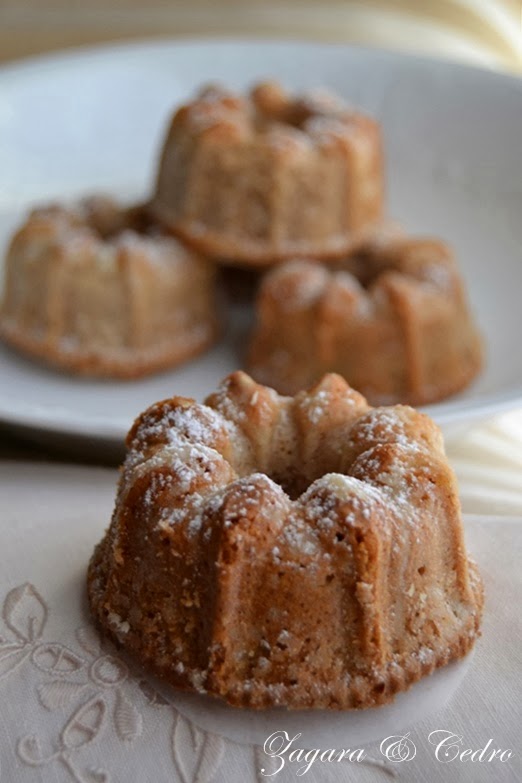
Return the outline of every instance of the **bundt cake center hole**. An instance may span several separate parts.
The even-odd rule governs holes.
[[[87,220],[90,230],[100,239],[105,242],[115,241],[124,231],[131,231],[144,236],[152,236],[157,230],[146,207],[142,205],[121,210],[114,205],[102,202],[98,203],[94,200],[87,206],[88,214]]]
[[[307,474],[302,472],[296,465],[299,460],[299,456],[291,451],[287,453],[282,450],[277,449],[278,456],[277,464],[274,464],[257,468],[254,473],[261,471],[272,481],[279,486],[292,501],[298,500],[309,488],[312,484],[326,475],[332,473],[337,473],[339,469],[338,461],[334,461],[321,465],[320,469]]]
[[[395,268],[393,264],[384,262],[383,260],[374,258],[362,252],[360,255],[347,259],[343,264],[343,270],[353,275],[365,290],[370,289],[386,271],[391,271]]]
[[[251,101],[250,105],[253,110],[253,123],[259,129],[274,123],[282,124],[306,131],[306,123],[314,117],[337,116],[344,105],[339,99],[325,91],[315,91],[304,95],[290,96],[277,82],[263,82],[256,85],[250,94]]]
[[[273,474],[269,476],[274,482],[278,484],[289,497],[293,501],[297,500],[306,490],[312,482],[307,480],[303,477],[296,476],[280,475]]]
[[[271,105],[259,102],[255,107],[255,112],[253,118],[253,123],[258,131],[270,130],[274,123],[291,127],[300,130],[305,130],[306,123],[313,117],[314,113],[308,105],[304,102],[298,101]]]

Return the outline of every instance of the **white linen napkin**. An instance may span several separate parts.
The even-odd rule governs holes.
[[[516,410],[477,424],[465,432],[446,438],[446,451],[459,481],[461,503],[465,513],[501,514],[522,516],[522,410]]]

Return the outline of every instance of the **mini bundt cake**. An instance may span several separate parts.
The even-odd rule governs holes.
[[[141,208],[123,209],[111,199],[99,196],[86,200],[71,208],[52,206],[34,210],[14,237],[7,254],[3,304],[0,311],[0,336],[13,347],[58,367],[85,374],[118,377],[136,377],[177,364],[198,354],[212,343],[217,333],[217,321],[214,297],[214,270],[211,265],[154,226]]]
[[[138,418],[127,437],[128,450],[110,528],[94,553],[88,570],[88,593],[92,614],[99,626],[150,670],[177,687],[207,693],[236,706],[346,709],[384,704],[421,677],[467,653],[478,635],[483,601],[481,579],[466,553],[455,479],[445,457],[440,432],[429,418],[406,406],[373,409],[337,375],[328,375],[315,387],[292,398],[282,397],[237,371],[203,405],[179,396],[155,404]]]
[[[308,261],[291,261],[268,273],[261,285],[256,303],[257,319],[250,346],[247,365],[255,380],[273,386],[281,393],[292,394],[318,380],[326,372],[337,372],[374,404],[406,403],[416,405],[432,403],[459,391],[473,379],[482,366],[482,344],[467,303],[465,289],[451,252],[443,242],[421,239],[398,239],[368,246],[365,251],[333,267],[325,268]]]
[[[242,97],[216,87],[206,88],[174,114],[162,152],[152,208],[157,218],[182,239],[212,257],[247,264],[265,265],[297,255],[319,258],[340,257],[357,246],[381,221],[383,200],[383,170],[380,131],[375,121],[347,107],[335,98],[322,94],[291,98],[275,83],[257,85],[248,96]]]

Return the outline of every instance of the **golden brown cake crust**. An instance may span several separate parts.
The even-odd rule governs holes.
[[[4,322],[0,318],[0,336],[7,344],[25,354],[48,365],[79,375],[127,380],[135,379],[175,367],[191,360],[213,345],[220,331],[216,323],[195,333],[193,338],[185,339],[182,344],[173,343],[159,350],[146,349],[142,351],[122,349],[112,354],[89,353],[84,351],[78,352],[71,350],[63,351],[60,347],[32,337],[17,327],[14,323]]]
[[[35,210],[13,238],[7,255],[4,294],[0,315],[0,336],[10,345],[31,357],[74,373],[124,379],[142,376],[186,361],[210,346],[217,336],[218,328],[214,286],[215,271],[211,265],[163,233],[140,207],[124,209],[111,199],[99,196],[84,200],[74,207],[51,206]]]
[[[483,366],[482,342],[469,308],[463,283],[449,247],[436,239],[388,238],[367,245],[365,250],[328,269],[306,261],[289,262],[270,272],[261,285],[256,302],[257,320],[250,345],[247,366],[255,379],[272,386],[282,393],[292,394],[316,381],[326,372],[337,372],[375,404],[407,403],[414,405],[433,403],[459,391],[469,384]]]
[[[238,372],[228,377],[203,406],[180,396],[155,404],[137,419],[127,438],[128,455],[123,469],[111,526],[93,554],[88,573],[89,607],[98,626],[146,667],[176,687],[214,695],[234,706],[350,709],[384,704],[424,675],[466,654],[479,634],[483,600],[481,579],[466,554],[455,479],[445,459],[440,432],[430,419],[406,406],[373,409],[337,375],[329,375],[309,391],[287,399]]]
[[[217,87],[207,87],[175,113],[163,147],[151,209],[158,220],[182,240],[210,257],[245,265],[266,266],[297,255],[322,259],[337,258],[353,250],[368,238],[382,220],[383,190],[383,165],[379,125],[374,120],[345,106],[339,99],[323,93],[291,98],[277,83],[263,83],[243,97]]]

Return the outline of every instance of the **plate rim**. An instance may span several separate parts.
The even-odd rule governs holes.
[[[376,56],[412,62],[418,61],[436,67],[460,71],[501,82],[509,81],[515,87],[522,90],[522,77],[517,73],[479,63],[473,63],[409,51],[403,51],[390,47],[339,41],[328,41],[309,36],[284,36],[279,37],[247,35],[217,35],[163,36],[141,36],[129,39],[69,46],[54,50],[24,56],[0,63],[0,76],[22,77],[24,73],[35,68],[49,67],[58,62],[64,63],[68,61],[88,59],[94,55],[99,57],[115,52],[122,53],[134,50],[144,50],[150,48],[192,48],[211,45],[223,48],[240,45],[291,47],[305,49],[309,47],[328,50],[349,50],[370,56]]]
[[[74,438],[88,438],[92,440],[121,444],[132,424],[130,420],[125,423],[119,419],[89,415],[79,418],[71,411],[43,407],[39,410],[34,407],[26,410],[9,408],[6,398],[0,396],[0,424]],[[430,416],[439,427],[465,426],[477,421],[511,411],[520,408],[522,400],[522,388],[500,395],[495,398],[486,396],[482,399],[478,399],[472,407],[458,400],[454,402],[455,409],[439,410],[437,404],[417,408],[419,411]],[[136,417],[142,412],[137,410]],[[156,401],[151,399],[151,405]]]

